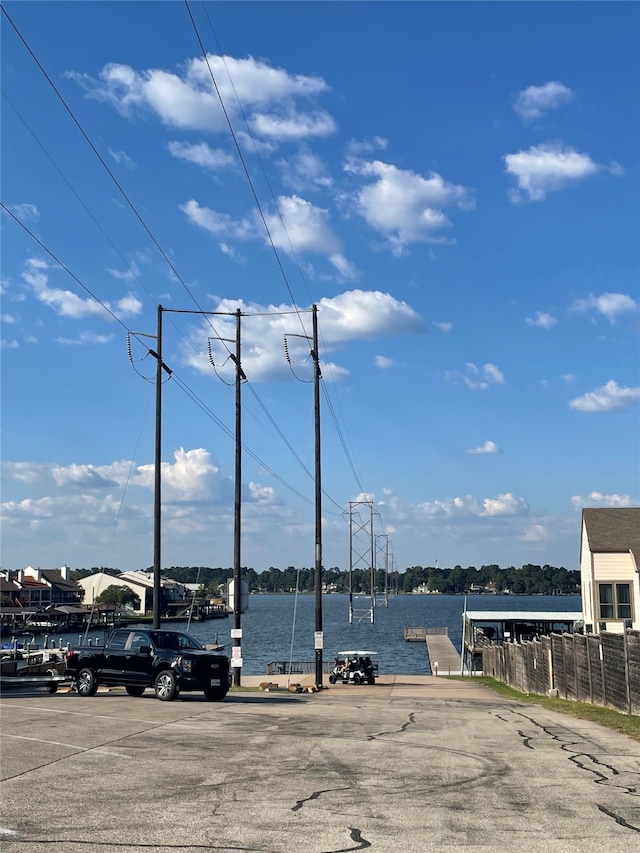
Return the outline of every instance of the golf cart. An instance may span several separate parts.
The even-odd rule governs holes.
[[[337,653],[335,664],[329,675],[329,684],[340,682],[347,684],[374,684],[378,673],[378,664],[372,662],[371,657],[378,653],[372,651],[348,650]]]

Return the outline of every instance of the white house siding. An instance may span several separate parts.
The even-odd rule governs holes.
[[[593,579],[593,572],[592,555],[589,546],[585,522],[583,521],[582,528],[580,561],[581,575],[581,589],[582,595],[583,617],[586,624],[594,624],[594,614],[593,587],[592,583]]]
[[[133,591],[136,596],[140,599],[140,607],[132,611],[142,615],[145,613],[145,588],[138,584],[126,581],[120,577],[116,577],[102,572],[99,572],[78,580],[78,584],[86,591],[83,600],[83,604],[92,606],[96,598],[110,586],[114,585],[119,586],[126,586]]]
[[[593,553],[594,578],[599,582],[616,581],[631,581],[636,573],[633,559],[630,553]]]
[[[596,553],[592,555],[595,579],[593,592],[594,607],[598,607],[595,598],[597,594],[596,584],[600,582],[630,582],[632,586],[632,608],[633,620],[632,627],[636,629],[640,628],[640,577],[635,568],[635,563],[631,553]],[[622,633],[624,629],[624,622],[617,620],[607,620],[605,630],[616,633]]]

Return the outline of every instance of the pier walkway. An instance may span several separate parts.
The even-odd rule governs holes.
[[[444,626],[412,626],[404,628],[404,637],[406,642],[426,642],[432,675],[445,674],[462,674],[461,656],[457,651],[448,636],[448,628]]]
[[[432,675],[461,674],[461,656],[456,650],[452,642],[447,635],[431,634],[426,634],[426,643]]]

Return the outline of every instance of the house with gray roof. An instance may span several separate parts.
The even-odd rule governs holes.
[[[582,514],[580,559],[582,603],[586,631],[596,633],[604,631],[622,633],[625,628],[640,629],[640,507],[625,508],[584,508]]]

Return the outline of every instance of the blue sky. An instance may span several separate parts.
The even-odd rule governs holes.
[[[147,355],[159,305],[189,313],[164,313],[163,358],[175,373],[163,386],[163,565],[233,565],[234,392],[232,364],[217,338],[235,338],[234,321],[220,314],[206,320],[196,311],[243,312],[243,524],[242,563],[256,568],[314,565],[313,401],[308,344],[296,335],[311,334],[310,306],[317,303],[322,373],[322,460],[324,565],[349,568],[349,509],[374,512],[375,535],[388,535],[396,566],[548,563],[577,568],[582,506],[636,506],[640,501],[638,8],[630,3],[355,3],[7,2],[2,5],[67,105],[62,103],[7,18],[2,14],[2,204],[2,410],[2,566],[147,567],[153,563],[154,358]],[[293,365],[284,359],[283,336],[287,335]],[[209,337],[218,371],[208,362]]]

